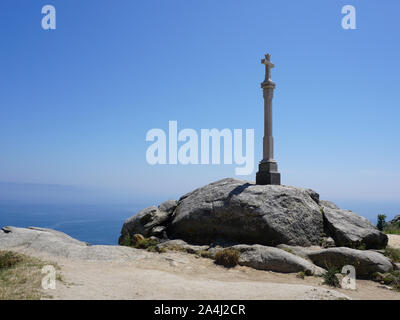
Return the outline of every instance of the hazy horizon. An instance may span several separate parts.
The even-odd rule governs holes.
[[[177,200],[186,193],[193,190],[187,190],[183,193],[167,197],[152,195],[143,196],[133,193],[132,194],[111,192],[110,190],[74,186],[24,183],[26,184],[0,182],[0,207],[3,205],[20,205],[33,206],[37,205],[71,207],[85,207],[113,208],[111,209],[135,207],[128,212],[131,216],[147,206],[158,205],[164,201],[173,199]],[[366,217],[375,223],[377,214],[386,213],[388,221],[400,213],[400,201],[394,201],[354,199],[326,198],[320,195],[321,200],[328,200],[334,202],[344,209],[348,209]],[[103,211],[103,218],[107,216]]]
[[[276,84],[273,102],[273,126],[275,154],[283,184],[314,189],[321,197],[372,217],[381,207],[394,215],[400,201],[400,132],[398,122],[400,117],[398,79],[400,68],[397,14],[400,10],[400,1],[352,1],[357,13],[357,30],[344,30],[341,25],[344,0],[265,1],[257,0],[246,3],[228,0],[180,1],[138,1],[122,0],[114,2],[52,0],[57,16],[56,30],[43,30],[41,25],[43,1],[3,0],[0,4],[0,36],[8,50],[0,50],[2,65],[0,104],[0,182],[0,199],[41,203],[151,204],[177,198],[194,189],[226,177],[254,181],[258,163],[262,157],[263,119],[264,106],[260,84],[264,78],[264,67],[259,61],[269,52],[273,63],[272,79]],[[146,140],[146,133],[155,127],[167,131],[170,120],[177,121],[178,129],[254,129],[255,139],[254,172],[247,176],[235,176],[236,165],[151,165],[146,162],[146,151],[151,143]]]

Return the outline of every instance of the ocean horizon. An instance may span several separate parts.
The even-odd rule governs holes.
[[[123,222],[129,217],[139,211],[141,207],[134,205],[93,205],[71,204],[42,204],[0,203],[0,226],[30,227],[32,226],[37,227],[48,228],[64,232],[74,238],[93,244],[97,244],[114,245],[118,244],[118,240]]]
[[[130,204],[121,205],[115,204],[48,204],[4,202],[0,202],[0,226],[31,227],[29,226],[48,228],[64,232],[74,238],[93,244],[117,245],[122,225],[127,218],[135,214],[148,205]],[[367,218],[375,225],[377,215],[382,213],[387,215],[387,221],[392,219],[396,215],[400,214],[400,203],[377,202],[353,201],[348,200],[335,202],[342,208],[349,209]]]

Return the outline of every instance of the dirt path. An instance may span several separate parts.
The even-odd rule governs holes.
[[[156,258],[130,262],[80,261],[73,261],[59,258],[53,259],[61,268],[61,276],[62,282],[58,281],[56,290],[49,292],[55,299],[337,299],[341,297],[338,292],[353,299],[400,299],[400,293],[381,288],[377,283],[371,281],[357,280],[357,290],[333,289],[321,284],[322,278],[315,277],[297,278],[295,274],[288,274],[260,271],[245,267],[236,267],[232,269],[227,269],[215,265],[211,260],[181,253],[167,253],[167,258],[160,259]]]
[[[357,290],[333,289],[322,284],[322,277],[308,277],[301,279],[294,274],[286,274],[262,271],[240,266],[230,269],[215,265],[212,260],[181,252],[172,251],[160,254],[125,247],[109,246],[97,246],[89,247],[61,237],[62,243],[58,243],[60,234],[52,232],[42,232],[40,237],[34,237],[27,246],[22,234],[30,235],[39,231],[16,230],[3,236],[3,244],[6,248],[6,239],[10,239],[8,243],[9,250],[16,250],[60,266],[56,290],[46,290],[45,295],[50,295],[55,299],[231,299],[342,299],[348,297],[352,299],[393,299],[400,300],[400,293],[382,288],[378,283],[364,280],[356,280]],[[399,247],[400,237],[390,235],[389,246]]]
[[[180,253],[168,253],[172,260],[163,262],[149,260],[137,262],[71,261],[55,260],[61,268],[61,277],[64,283],[57,283],[57,289],[49,293],[56,299],[336,299],[342,297],[330,288],[315,288],[304,280],[297,281],[295,276],[285,275],[259,271],[244,267],[237,267],[230,270],[214,265],[211,260]]]
[[[392,235],[390,234],[388,235],[389,239],[388,245],[392,247],[400,249],[400,235]]]

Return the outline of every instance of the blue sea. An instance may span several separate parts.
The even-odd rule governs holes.
[[[141,210],[148,205],[109,205],[55,204],[24,204],[12,202],[4,202],[0,201],[0,227],[7,226],[27,227],[32,226],[49,228],[61,231],[77,239],[93,244],[106,244],[113,245],[117,244],[123,222],[129,217]],[[395,215],[400,214],[400,203],[374,202],[367,203],[363,201],[337,201],[336,203],[342,208],[350,209],[357,213],[370,219],[372,223],[376,224],[376,216],[381,213],[387,214],[387,220],[392,219]]]
[[[93,244],[117,244],[123,222],[128,218],[140,210],[144,206],[126,205],[92,205],[48,204],[26,204],[0,203],[0,227],[6,226],[27,227],[31,226],[49,228],[61,231],[77,239]]]

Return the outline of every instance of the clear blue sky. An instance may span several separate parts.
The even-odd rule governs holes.
[[[328,0],[277,1],[199,0],[120,0],[116,1],[40,0],[0,0],[0,34],[2,46],[0,53],[0,182],[72,185],[109,190],[120,194],[160,198],[175,198],[191,189],[224,177],[234,176],[234,165],[206,166],[151,166],[146,163],[145,153],[149,143],[145,141],[146,132],[152,128],[167,129],[169,120],[177,120],[179,129],[224,128],[255,128],[255,167],[261,158],[263,104],[260,84],[265,74],[260,59],[269,51],[275,64],[272,76],[277,85],[274,100],[275,155],[285,184],[314,188],[326,199],[337,199],[399,201],[400,188],[400,79],[400,2],[396,0]],[[53,4],[57,11],[57,30],[45,31],[41,28],[41,7],[46,4]],[[357,30],[344,30],[341,26],[341,7],[346,4],[354,5],[357,11]],[[252,176],[238,178],[254,180],[255,170]]]

